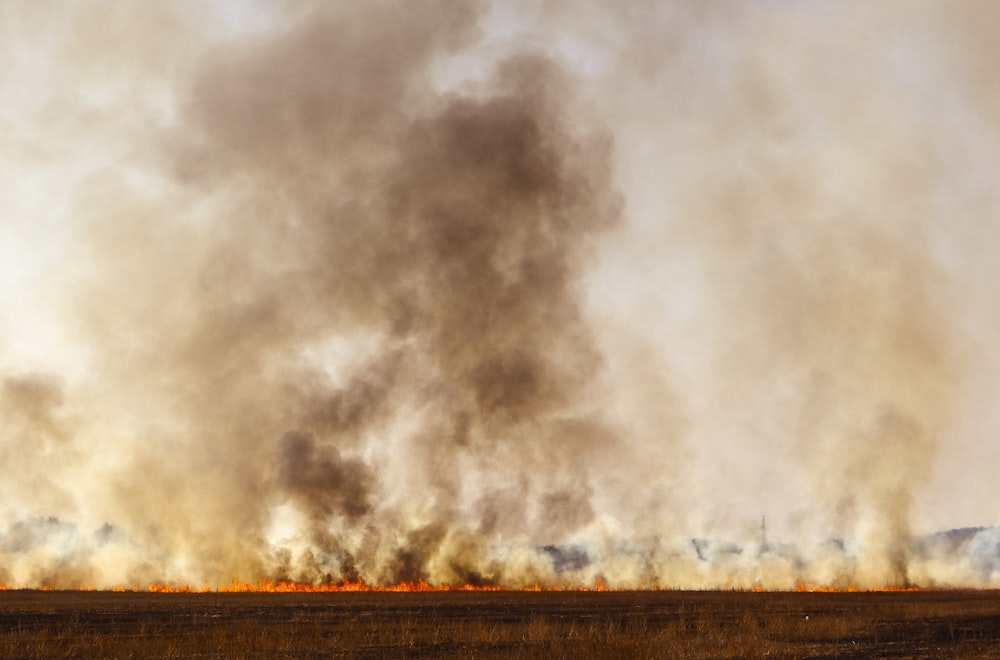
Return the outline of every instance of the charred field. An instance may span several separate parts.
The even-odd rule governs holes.
[[[804,658],[994,657],[1000,641],[1000,594],[994,591],[949,591],[825,593],[764,592],[482,592],[294,594],[232,593],[171,594],[15,590],[0,593],[0,657],[130,657],[163,658],[226,657],[252,658],[521,657],[648,657],[719,658],[757,657]]]

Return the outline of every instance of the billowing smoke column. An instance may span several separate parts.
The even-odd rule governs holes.
[[[502,7],[443,1],[410,5],[381,2],[249,10],[226,37],[201,33],[186,4],[152,17],[112,4],[84,5],[55,53],[84,82],[46,115],[55,143],[81,133],[105,155],[67,190],[70,235],[44,289],[72,351],[73,368],[9,364],[0,396],[6,493],[0,520],[0,582],[9,586],[217,585],[233,579],[505,586],[728,587],[991,585],[1000,573],[995,527],[932,535],[913,530],[914,506],[955,423],[963,368],[954,304],[931,196],[948,160],[920,112],[899,115],[906,90],[882,89],[864,67],[827,73],[831,43],[795,41],[793,64],[758,44],[809,20],[795,10],[752,13],[634,4],[635,16],[610,17],[597,37],[582,13],[546,4],[510,14]],[[783,517],[766,538],[759,517],[776,507]],[[855,35],[864,62],[879,35]],[[538,29],[505,41],[512,20]],[[10,13],[30,28],[41,19],[22,7]],[[848,20],[830,23],[830,37],[852,33]]]

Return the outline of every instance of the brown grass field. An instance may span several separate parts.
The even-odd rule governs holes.
[[[502,592],[246,594],[206,593],[170,594],[15,590],[0,593],[0,656],[7,658],[433,658],[585,658],[596,657],[745,658],[749,657],[822,658],[1000,657],[1000,591],[946,591],[847,593],[647,592]]]

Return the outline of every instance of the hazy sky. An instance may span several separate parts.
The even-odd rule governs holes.
[[[610,541],[691,536],[754,540],[764,514],[774,537],[801,544],[851,537],[881,557],[914,533],[999,524],[995,470],[1000,458],[1000,303],[994,290],[1000,278],[1000,13],[993,2],[577,2],[389,3],[26,1],[0,5],[0,379],[0,461],[8,478],[0,505],[8,583],[50,579],[55,553],[90,580],[211,579],[299,569],[327,543],[341,568],[355,561],[368,579],[423,574],[453,580],[442,558],[406,559],[407,548],[439,544],[489,575],[532,574],[535,561],[509,549],[581,542],[626,584]],[[20,523],[52,516],[86,535],[106,522],[123,539],[111,550],[51,550],[52,530],[16,541]],[[498,555],[522,568],[484,569]],[[383,560],[357,557],[368,546]],[[248,537],[252,551],[231,550]]]

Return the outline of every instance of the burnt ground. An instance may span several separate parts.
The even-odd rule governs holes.
[[[202,594],[0,591],[0,656],[5,657],[279,658],[499,657],[652,657],[731,658],[755,657],[808,658],[1000,657],[1000,591],[949,591],[849,593],[643,592],[452,592],[423,593]]]

